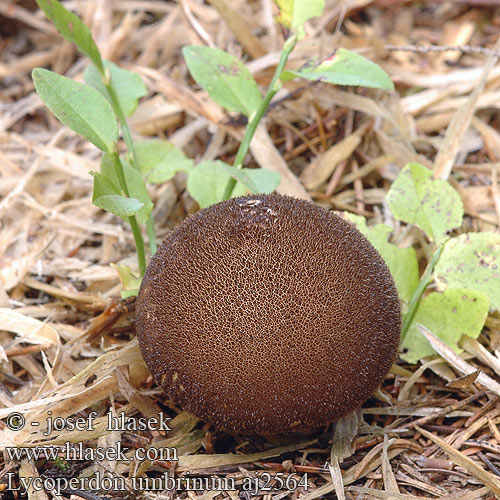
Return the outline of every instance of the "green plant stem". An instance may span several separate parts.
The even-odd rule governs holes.
[[[267,92],[261,104],[256,112],[251,116],[241,143],[237,152],[233,167],[238,169],[242,168],[244,159],[248,151],[252,139],[259,123],[267,109],[272,99],[281,87],[281,83],[279,78],[285,66],[291,52],[295,46],[297,39],[296,34],[287,39],[283,47],[280,59],[275,71]],[[236,184],[236,179],[231,177],[226,186],[223,197],[223,201],[229,199]]]
[[[432,280],[432,274],[443,250],[443,244],[437,248],[422,277],[409,302],[408,309],[403,321],[401,336],[401,342],[403,341],[414,318],[418,308],[420,301],[425,290]]]
[[[139,270],[141,277],[144,275],[146,268],[146,264],[144,242],[136,217],[134,215],[129,217],[129,221],[135,241],[138,257]],[[127,197],[130,197],[125,177],[122,163],[117,152],[111,153],[111,157],[115,167],[120,185],[121,188]]]
[[[125,142],[130,155],[131,155],[133,167],[140,172],[140,168],[137,159],[130,130],[118,98],[111,82],[109,78],[104,80],[106,88],[111,99],[113,109],[117,116],[120,122],[123,136]],[[151,255],[155,255],[157,248],[153,216],[150,213],[146,226],[148,237]]]

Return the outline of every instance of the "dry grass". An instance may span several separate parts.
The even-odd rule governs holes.
[[[5,499],[22,498],[5,489],[8,471],[25,478],[36,475],[88,475],[97,470],[122,477],[169,472],[178,477],[233,477],[240,487],[245,477],[257,477],[264,471],[309,474],[309,490],[272,492],[174,491],[166,495],[129,491],[129,498],[249,499],[253,497],[313,499],[336,492],[339,498],[410,499],[414,498],[483,499],[500,498],[500,417],[499,362],[500,319],[491,315],[481,339],[463,341],[464,355],[458,356],[439,345],[442,358],[428,359],[416,366],[395,365],[379,392],[364,405],[361,414],[344,419],[333,437],[331,428],[284,440],[247,439],[218,432],[163,400],[141,359],[134,333],[133,302],[119,302],[120,283],[110,263],[136,264],[133,241],[127,226],[91,205],[92,178],[87,171],[99,169],[97,150],[61,126],[44,108],[34,93],[29,71],[36,66],[45,66],[79,80],[85,63],[28,0],[0,3],[0,286],[1,418],[19,410],[28,420],[23,431],[13,432],[0,422],[0,446],[76,443],[105,447],[119,440],[129,450],[141,447],[176,447],[179,461],[72,463],[67,471],[48,461],[13,463],[6,458],[0,468],[0,493]],[[299,43],[289,64],[297,66],[310,57],[325,57],[337,46],[355,49],[383,66],[397,85],[396,94],[292,82],[281,91],[252,143],[250,163],[276,169],[282,174],[281,192],[309,198],[328,208],[347,210],[394,225],[399,244],[415,246],[420,256],[426,256],[429,248],[416,231],[402,231],[383,205],[386,191],[402,167],[409,161],[420,161],[451,181],[465,202],[465,230],[499,231],[500,214],[500,66],[497,61],[500,20],[499,1],[409,2],[401,0],[329,0],[324,15],[307,26],[308,37]],[[261,86],[269,82],[284,37],[273,20],[272,0],[250,2],[221,0],[199,1],[89,0],[69,2],[91,28],[106,58],[142,74],[149,91],[131,122],[136,137],[166,137],[195,159],[233,159],[242,129],[192,84],[179,52],[184,44],[201,43],[222,48],[244,59]],[[159,237],[197,208],[185,191],[185,180],[181,176],[152,190]],[[152,418],[161,410],[172,416],[172,433],[106,431],[107,411]],[[63,430],[44,435],[49,410],[53,417],[86,416],[91,409],[99,412],[93,431]],[[459,52],[415,48],[428,46],[466,46]],[[124,496],[112,491],[94,491],[89,498]],[[51,492],[29,492],[30,500],[52,498]]]

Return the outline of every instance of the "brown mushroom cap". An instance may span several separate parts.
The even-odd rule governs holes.
[[[381,257],[364,236],[350,223],[310,202],[273,194],[236,198],[207,208],[186,219],[165,240],[148,267],[137,301],[137,331],[143,356],[156,382],[183,408],[223,429],[248,434],[276,434],[311,428],[326,424],[360,406],[382,382],[396,356],[401,326],[400,304],[392,276]]]

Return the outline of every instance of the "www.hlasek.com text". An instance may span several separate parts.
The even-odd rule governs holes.
[[[61,458],[66,461],[88,461],[97,462],[105,460],[120,461],[130,462],[134,460],[167,461],[178,461],[177,449],[172,447],[158,447],[140,448],[134,449],[128,452],[123,448],[121,442],[116,442],[114,447],[99,447],[93,448],[84,446],[82,442],[75,444],[67,442],[63,446],[51,445],[47,445],[32,447],[10,447],[6,448],[6,453],[11,461],[19,461],[25,459],[31,461],[35,461],[43,459],[54,461]]]

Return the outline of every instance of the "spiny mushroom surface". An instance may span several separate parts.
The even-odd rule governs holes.
[[[279,434],[308,429],[326,424],[360,406],[382,382],[396,356],[401,326],[400,304],[392,277],[381,257],[368,241],[352,224],[312,203],[280,195],[273,194],[237,198],[211,206],[189,217],[172,231],[153,258],[144,277],[137,303],[137,331],[143,356],[156,382],[163,387],[169,397],[185,409],[222,429],[247,434]]]

